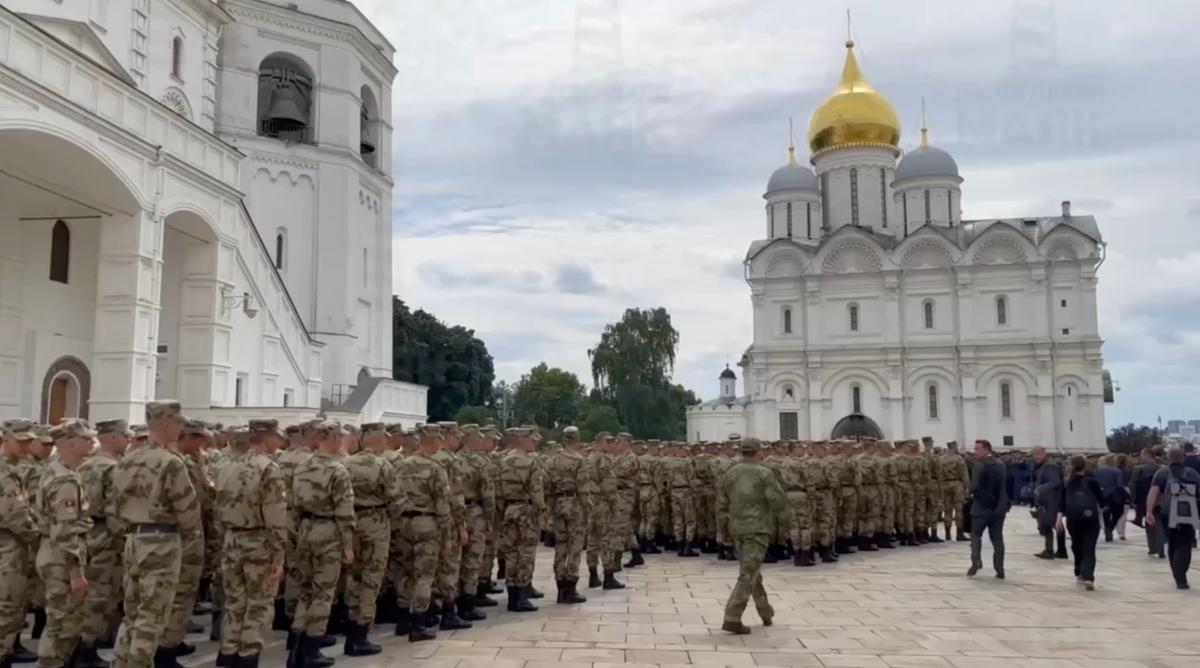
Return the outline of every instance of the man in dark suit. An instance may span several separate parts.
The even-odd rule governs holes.
[[[1145,532],[1148,550],[1148,555],[1166,558],[1164,533],[1160,526],[1146,524],[1144,520],[1151,510],[1147,508],[1148,495],[1155,475],[1162,466],[1153,449],[1147,448],[1141,451],[1142,462],[1134,468],[1131,479],[1131,486],[1130,493],[1135,510],[1134,524],[1143,527]]]
[[[1034,504],[1037,511],[1039,532],[1045,540],[1044,550],[1034,556],[1044,559],[1067,558],[1065,529],[1060,531],[1057,527],[1057,520],[1063,484],[1062,471],[1058,463],[1048,458],[1047,452],[1043,446],[1036,446],[1031,453],[1035,468],[1034,475]],[[1057,538],[1057,551],[1055,544]]]
[[[1005,579],[1003,527],[1010,503],[1006,487],[1006,467],[993,453],[991,444],[986,440],[980,439],[975,442],[974,454],[977,461],[972,484],[971,525],[971,566],[967,574],[974,577],[982,567],[982,537],[985,530],[993,547],[993,565],[997,579]]]

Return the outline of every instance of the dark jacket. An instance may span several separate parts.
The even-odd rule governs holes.
[[[1036,467],[1034,476],[1035,494],[1035,504],[1038,510],[1039,529],[1043,531],[1053,529],[1060,507],[1063,479],[1061,469],[1057,463],[1048,458]]]
[[[1186,456],[1183,461],[1184,466],[1191,469],[1200,475],[1200,454],[1192,454]]]
[[[1091,517],[1098,520],[1101,514],[1099,505],[1103,499],[1103,491],[1101,486],[1093,475],[1085,475],[1080,477],[1070,477],[1061,487],[1062,491],[1060,495],[1059,503],[1059,507],[1065,514],[1066,510],[1066,501],[1068,492],[1078,485],[1083,485],[1087,487],[1096,503]]]
[[[1155,475],[1161,466],[1157,461],[1140,464],[1134,467],[1130,487],[1132,501],[1139,515],[1145,516],[1147,498]]]
[[[1009,509],[1009,499],[1006,487],[1006,467],[996,456],[990,455],[977,463],[974,472],[972,488],[972,499],[971,512],[972,516],[984,517],[997,514],[1005,514]]]
[[[1096,468],[1094,475],[1095,480],[1099,487],[1102,494],[1098,499],[1106,503],[1111,503],[1115,501],[1119,498],[1120,481],[1121,473],[1115,466],[1105,465]]]

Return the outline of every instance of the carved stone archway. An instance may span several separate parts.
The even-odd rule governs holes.
[[[833,440],[843,439],[861,440],[868,439],[883,440],[882,430],[874,420],[860,413],[852,413],[839,420],[835,425],[830,436]]]
[[[90,372],[86,365],[79,359],[71,356],[63,356],[50,365],[44,376],[41,393],[42,402],[40,413],[40,421],[49,424],[51,415],[51,403],[55,380],[68,376],[77,384],[78,401],[77,416],[84,419],[88,419],[90,392]]]

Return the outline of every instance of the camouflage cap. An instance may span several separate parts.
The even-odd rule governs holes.
[[[196,420],[186,419],[180,432],[181,436],[193,436],[212,437],[213,433],[209,429],[207,424],[201,420]]]
[[[440,436],[442,432],[441,427],[437,424],[421,424],[416,426],[415,431],[420,436]]]
[[[390,434],[404,433],[406,430],[402,423],[390,423],[386,425],[386,431]]]
[[[755,438],[740,439],[738,445],[740,452],[756,452],[760,450],[762,446],[761,441]]]
[[[515,427],[510,427],[505,430],[505,435],[512,437],[527,437],[531,435],[531,431],[529,427],[523,426],[513,426]]]
[[[299,436],[301,433],[301,429],[300,425],[289,425],[284,429],[286,436]]]
[[[325,439],[338,436],[346,433],[345,427],[337,421],[333,420],[324,420],[313,426],[313,431],[319,439]]]
[[[32,440],[36,438],[35,429],[36,425],[32,420],[20,419],[13,419],[4,423],[4,434],[18,440]]]
[[[135,438],[147,438],[149,435],[149,430],[147,425],[143,424],[130,425],[130,430],[133,434]]]
[[[621,432],[617,434],[616,438],[620,439],[629,440],[633,440],[632,434],[625,432]]]
[[[500,430],[497,426],[489,424],[481,428],[481,432],[486,436],[493,437],[499,437],[501,434]]]
[[[612,438],[612,436],[609,432],[601,431],[595,435],[594,440],[596,441],[607,440]]]
[[[243,445],[248,443],[252,434],[267,433],[270,432],[256,432],[249,428],[245,427],[235,427],[230,430],[229,434],[229,438],[239,445]]]
[[[727,440],[731,442],[736,442],[742,440],[742,436],[737,432],[728,434]]]
[[[96,425],[96,430],[99,435],[114,433],[128,435],[132,433],[126,420],[122,419],[100,421]]]
[[[454,421],[440,421],[436,423],[441,429],[443,434],[450,434],[457,433],[459,429],[458,423]]]
[[[48,433],[49,437],[54,441],[72,438],[94,438],[97,434],[91,427],[86,420],[75,418],[68,418],[59,424],[51,428]]]
[[[35,430],[35,434],[37,438],[41,443],[49,445],[55,443],[55,438],[51,435],[52,425],[38,425]]]
[[[254,419],[249,421],[248,427],[248,431],[254,433],[279,433],[278,419]]]
[[[467,424],[459,426],[459,431],[464,435],[473,435],[477,436],[481,434],[481,429],[479,425],[471,423],[473,424]]]
[[[571,425],[573,426],[568,426],[563,429],[562,433],[564,440],[577,440],[580,436],[578,427]]]
[[[145,415],[147,423],[170,418],[175,418],[184,419],[182,412],[180,402],[171,400],[148,402],[145,406]]]
[[[689,449],[693,452],[701,452],[703,448],[702,444],[698,442],[688,444]]]
[[[384,423],[380,422],[369,422],[361,425],[360,429],[362,434],[364,434],[375,432],[382,432],[386,431],[386,427]]]
[[[323,420],[319,418],[314,418],[301,423],[300,425],[300,432],[302,436],[307,436],[313,434],[318,426],[323,423]]]

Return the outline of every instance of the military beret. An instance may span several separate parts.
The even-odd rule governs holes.
[[[439,436],[441,433],[441,427],[437,424],[421,424],[416,426],[416,433],[421,436]]]
[[[181,431],[181,435],[189,435],[209,437],[213,436],[206,423],[200,420],[189,420],[184,421]]]
[[[36,425],[32,420],[20,419],[13,419],[4,423],[4,433],[12,437],[17,440],[32,440],[36,438],[35,429]]]
[[[249,422],[248,431],[255,433],[278,433],[278,419],[254,419]]]
[[[369,422],[361,425],[360,429],[363,434],[380,431],[379,432],[387,431],[384,423],[380,422]]]
[[[758,439],[752,438],[748,438],[744,439],[740,439],[739,446],[739,450],[742,452],[756,452],[761,449],[761,443]]]
[[[332,420],[324,420],[313,426],[313,431],[319,439],[324,439],[340,435],[345,433],[345,428],[339,422]]]
[[[573,440],[579,438],[579,431],[578,427],[572,425],[564,428],[562,432],[564,439],[569,440]]]
[[[54,441],[71,438],[92,438],[96,436],[96,432],[91,427],[86,420],[75,418],[68,418],[58,425],[51,428],[48,433],[49,437]]]
[[[181,407],[179,401],[166,400],[160,401],[148,402],[145,406],[145,416],[148,423],[159,420],[170,418],[183,418]]]
[[[129,426],[126,420],[122,419],[100,421],[96,425],[96,430],[99,435],[112,433],[125,434],[130,434]]]

